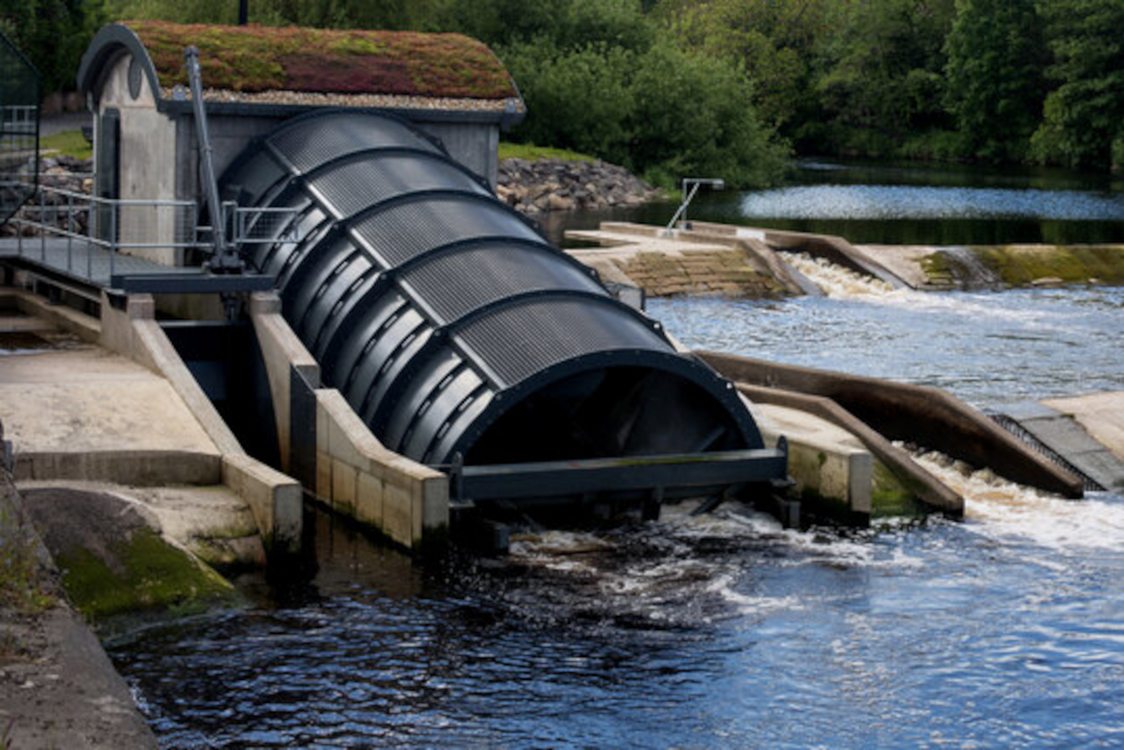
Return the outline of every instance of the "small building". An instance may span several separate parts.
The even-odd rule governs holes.
[[[122,199],[202,201],[198,144],[184,59],[184,48],[198,46],[215,168],[219,176],[252,140],[272,130],[282,121],[318,108],[347,107],[395,113],[441,141],[454,159],[496,185],[499,133],[522,121],[526,108],[512,79],[496,55],[485,44],[461,35],[249,26],[181,25],[158,21],[129,21],[101,28],[82,58],[77,83],[95,117],[94,140],[95,191],[98,196]],[[183,250],[153,247],[132,252],[168,265],[183,265]],[[143,231],[160,235],[175,231],[174,218],[148,224]]]

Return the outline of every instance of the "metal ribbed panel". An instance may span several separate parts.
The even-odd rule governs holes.
[[[471,175],[436,155],[369,152],[363,152],[357,157],[331,164],[307,177],[305,183],[324,198],[340,217],[350,217],[368,207],[405,193],[447,188],[487,195],[487,190]]]
[[[567,360],[600,351],[645,349],[657,352],[667,352],[670,348],[664,339],[643,322],[621,310],[613,303],[602,304],[590,298],[535,298],[503,308],[467,324],[455,337],[479,354],[502,380],[505,387],[510,387],[533,375]]]
[[[358,118],[347,114],[334,113],[319,116],[315,128],[287,128],[269,137],[268,142],[300,172],[310,172],[326,163],[363,150],[374,148],[397,148],[406,147],[438,153],[440,149],[431,141],[399,121],[388,118]]]
[[[509,238],[542,243],[542,238],[529,226],[521,221],[497,201],[478,197],[453,195],[449,196],[431,196],[424,199],[410,200],[379,210],[354,224],[352,231],[370,246],[392,266],[396,266],[426,252],[452,243],[484,238]]]
[[[285,316],[319,362],[325,383],[338,389],[386,446],[416,460],[444,465],[459,455],[494,462],[761,447],[760,436],[734,391],[704,365],[678,354],[653,322],[610,297],[591,272],[543,241],[530,224],[494,198],[475,177],[447,159],[435,145],[400,122],[365,113],[345,112],[294,119],[239,159],[224,178],[225,186],[254,185],[240,195],[255,197],[263,207],[297,207],[296,240],[252,252],[258,268],[277,277]],[[664,412],[678,415],[672,429],[650,434]]]
[[[457,321],[467,314],[488,304],[523,293],[548,290],[571,289],[607,296],[606,292],[585,268],[557,253],[547,246],[538,247],[507,242],[488,242],[480,245],[464,246],[427,256],[426,260],[401,273],[400,278],[428,302],[443,322]],[[449,279],[458,279],[457,284],[450,284]]]

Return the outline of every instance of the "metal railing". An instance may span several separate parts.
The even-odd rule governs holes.
[[[286,208],[242,208],[231,202],[223,203],[224,216],[233,216],[233,245],[240,246],[251,244],[265,244],[295,242],[297,237],[295,220],[300,213],[298,209]]]
[[[194,201],[178,200],[110,199],[70,189],[40,184],[35,196],[9,221],[15,227],[17,255],[46,264],[51,254],[52,265],[92,278],[95,248],[108,252],[109,276],[116,274],[118,254],[138,255],[137,250],[198,250],[207,255],[214,251],[213,227],[198,222],[198,206]],[[294,229],[299,210],[283,208],[243,208],[230,201],[222,205],[223,216],[220,226],[229,228],[229,240],[236,249],[244,245],[295,241]],[[58,256],[59,247],[50,239],[65,240],[65,262]],[[71,174],[79,178],[88,176]]]
[[[75,268],[75,249],[79,250],[85,261],[87,278],[92,274],[93,255],[88,249],[98,248],[108,253],[111,277],[115,271],[117,253],[123,250],[156,249],[186,249],[203,247],[200,237],[211,228],[198,225],[196,204],[191,201],[110,199],[97,197],[86,193],[41,185],[36,195],[11,221],[16,230],[18,256],[47,261],[49,237],[66,240],[66,270],[72,273],[81,269]]]

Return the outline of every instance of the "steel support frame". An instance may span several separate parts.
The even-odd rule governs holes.
[[[549,500],[603,493],[644,493],[670,500],[687,498],[717,488],[782,481],[787,478],[787,444],[782,438],[775,449],[758,449],[687,454],[659,455],[478,466],[454,466],[451,471],[453,501],[479,503],[493,501],[516,501],[515,505],[538,505]]]

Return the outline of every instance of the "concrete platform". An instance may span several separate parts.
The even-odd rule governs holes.
[[[1102,487],[1115,491],[1124,490],[1124,392],[1111,392],[1034,402],[1025,402],[1006,407],[1005,413],[1036,439],[1061,456]]]
[[[812,510],[824,510],[869,516],[872,512],[873,458],[858,438],[837,426],[806,412],[781,406],[756,403],[752,405],[751,410],[767,445],[773,447],[782,434],[789,444],[789,472],[796,483],[796,489]]]
[[[1041,402],[1046,406],[1072,418],[1079,424],[1095,439],[1115,455],[1119,460],[1124,461],[1124,391],[1111,392],[1047,400]]]
[[[130,360],[96,347],[86,346],[72,350],[0,356],[0,418],[4,421],[7,437],[20,453],[48,452],[85,453],[99,451],[176,451],[220,455],[216,447],[166,380]]]
[[[629,282],[644,289],[647,295],[657,297],[691,294],[760,297],[772,297],[809,291],[794,277],[794,273],[765,245],[763,232],[747,229],[738,233],[708,236],[695,232],[673,230],[670,234],[660,227],[622,222],[603,222],[599,230],[572,230],[565,233],[568,239],[597,243],[599,248],[569,248],[566,252],[579,261],[595,269],[607,280],[621,282],[613,276],[623,273]]]

